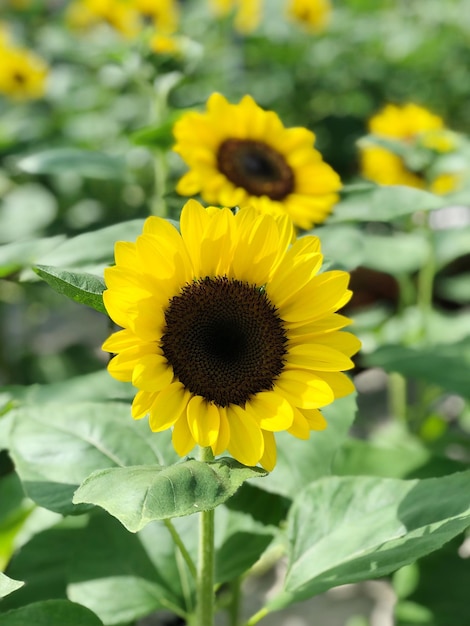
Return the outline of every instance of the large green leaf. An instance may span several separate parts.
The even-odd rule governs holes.
[[[38,257],[45,254],[56,247],[65,240],[65,236],[57,235],[58,236],[48,238],[36,239],[7,244],[0,247],[0,277],[8,276],[21,269],[32,265]]]
[[[107,313],[104,306],[102,294],[106,287],[103,278],[87,273],[70,272],[53,266],[48,266],[38,265],[33,270],[50,285],[57,292],[81,304],[89,306],[102,313]]]
[[[388,345],[378,348],[374,353],[364,356],[364,363],[368,366],[384,368],[387,372],[398,372],[407,377],[423,380],[459,394],[465,397],[470,397],[470,389],[468,372],[470,364],[470,337],[457,344],[439,345],[438,349],[431,347],[414,348],[395,345]]]
[[[256,485],[262,489],[279,494],[291,499],[302,487],[319,478],[332,473],[332,464],[337,452],[345,440],[355,417],[356,407],[355,394],[336,401],[331,405],[322,410],[328,424],[327,428],[322,432],[312,431],[308,441],[298,439],[284,432],[276,434],[278,460],[275,468],[269,475]]]
[[[80,269],[92,267],[99,265],[104,266],[114,263],[114,245],[116,241],[134,241],[142,231],[144,220],[136,219],[106,227],[92,232],[82,234],[67,240],[56,248],[37,259],[37,263],[41,265],[60,267],[70,269]]]
[[[408,481],[370,477],[328,477],[311,484],[298,494],[289,515],[288,528],[289,543],[288,568],[283,591],[268,604],[270,610],[279,609],[321,593],[335,586],[383,576],[434,551],[470,526],[470,470],[441,478]]]
[[[389,236],[368,233],[364,233],[362,238],[363,252],[363,259],[361,265],[368,268],[394,275],[413,272],[417,270],[425,264],[430,252],[430,246],[424,235],[417,233],[399,233]]]
[[[66,147],[62,148],[53,148],[24,157],[17,162],[17,166],[24,171],[34,174],[56,174],[68,172],[91,178],[102,179],[122,180],[125,174],[124,161],[120,158],[102,153]]]
[[[119,624],[131,622],[157,610],[168,606],[175,607],[181,611],[186,609],[186,601],[181,585],[177,562],[175,558],[175,548],[168,531],[162,523],[148,526],[145,533],[131,534],[114,518],[104,514],[92,517],[87,527],[82,530],[70,554],[66,571],[67,587],[67,596],[72,600],[86,606],[97,614],[105,624]]]
[[[462,256],[468,255],[470,248],[470,227],[467,227],[433,231],[434,248],[438,270],[452,261]]]
[[[106,468],[132,466],[142,463],[150,465],[162,465],[172,463],[177,457],[169,442],[170,432],[155,434],[151,432],[145,420],[137,422],[131,418],[129,405],[117,403],[94,403],[66,404],[56,403],[39,406],[26,406],[16,410],[10,438],[10,451],[18,473],[29,497],[45,508],[64,514],[81,512],[85,507],[73,507],[72,500],[73,492],[93,471]]]
[[[97,616],[85,607],[67,600],[48,600],[40,602],[34,603],[27,606],[10,611],[2,615],[2,626],[24,626],[28,624],[36,626],[102,626],[102,623]]]
[[[105,369],[93,373],[75,377],[65,381],[41,385],[37,384],[26,386],[15,385],[2,387],[4,404],[10,403],[14,405],[35,405],[49,403],[73,403],[83,401],[122,400],[131,400],[135,394],[135,390],[132,385],[123,383],[112,378]]]
[[[244,481],[255,477],[264,476],[268,473],[259,468],[249,468],[230,458],[222,458],[215,461],[207,463],[191,459],[166,467],[160,467],[156,465],[105,469],[94,472],[83,482],[73,497],[73,502],[77,504],[94,504],[100,506],[121,521],[124,526],[132,532],[136,532],[152,521],[188,515],[215,508],[232,496]]]
[[[331,223],[348,221],[389,222],[414,213],[418,211],[429,211],[446,206],[446,201],[431,193],[410,187],[400,186],[357,185],[344,188],[341,201],[335,206],[334,211],[328,221]]]
[[[0,572],[0,599],[10,594],[23,586],[24,582],[13,579],[7,576],[2,572]]]

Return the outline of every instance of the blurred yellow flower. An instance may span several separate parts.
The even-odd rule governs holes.
[[[176,31],[178,27],[179,16],[178,6],[176,0],[132,0],[133,7],[144,17],[152,21],[153,24],[159,33],[168,35]]]
[[[29,50],[17,47],[5,47],[1,50],[0,77],[0,94],[4,95],[17,100],[26,100],[39,98],[43,96],[45,89],[46,79],[48,71],[47,67],[42,60]]]
[[[174,36],[166,35],[162,35],[158,33],[155,33],[150,40],[150,49],[157,54],[168,54],[172,55],[177,54],[181,51],[179,40]]]
[[[355,386],[343,372],[354,367],[350,357],[361,347],[358,338],[341,330],[351,321],[336,312],[350,300],[349,274],[342,271],[320,272],[323,260],[318,237],[307,236],[290,245],[293,229],[287,215],[278,220],[245,207],[235,215],[227,208],[204,208],[194,200],[189,200],[182,211],[179,231],[164,218],[148,217],[137,243],[117,242],[115,249],[116,265],[105,270],[106,290],[103,295],[105,306],[112,319],[123,328],[106,339],[102,349],[115,353],[108,366],[109,373],[119,381],[131,381],[138,390],[131,408],[135,420],[148,415],[150,428],[156,432],[172,428],[173,445],[179,456],[185,456],[197,445],[211,448],[215,456],[227,450],[244,465],[262,464],[269,472],[276,464],[275,432],[286,431],[300,439],[309,439],[310,431],[324,429],[327,424],[319,409],[352,392]]]
[[[190,167],[190,171],[183,176],[177,186],[177,192],[182,195],[191,196],[199,193],[207,203],[228,206],[238,206],[251,205],[261,212],[281,215],[287,213],[297,226],[306,230],[325,220],[338,198],[337,193],[341,186],[340,178],[332,168],[322,160],[322,155],[314,148],[315,134],[304,128],[285,128],[276,113],[262,110],[249,95],[244,97],[239,104],[230,104],[222,95],[215,93],[208,99],[206,113],[191,112],[184,114],[173,127],[176,143],[174,149]]]
[[[7,46],[11,45],[10,31],[9,30],[7,23],[3,22],[0,22],[0,49]]]
[[[409,103],[401,106],[390,104],[386,105],[383,110],[369,120],[369,132],[379,137],[399,141],[412,146],[419,145],[438,152],[446,152],[452,150],[455,146],[455,135],[445,129],[443,119],[422,107],[413,103]],[[364,177],[380,184],[391,185],[405,185],[424,189],[427,185],[426,177],[417,171],[412,171],[401,157],[385,147],[374,145],[370,142],[363,142],[360,148],[361,172]],[[445,185],[441,183],[436,183],[435,188],[444,189]],[[451,180],[447,178],[447,186]]]
[[[261,20],[262,12],[262,0],[209,0],[209,3],[214,13],[218,16],[224,16],[228,14],[232,11],[235,11],[234,26],[237,31],[244,34],[254,31],[258,26]]]
[[[76,0],[69,5],[66,16],[67,23],[73,28],[81,29],[90,27],[103,22],[108,24],[114,29],[126,37],[133,37],[139,33],[141,27],[138,12],[125,0]]]
[[[331,5],[330,0],[289,0],[287,8],[288,16],[300,24],[308,30],[315,32],[320,32],[328,25],[331,15]]]

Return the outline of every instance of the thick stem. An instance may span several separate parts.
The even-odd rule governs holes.
[[[400,374],[396,372],[389,373],[388,384],[389,410],[393,418],[396,419],[405,424],[407,423],[407,383],[405,378]]]
[[[196,626],[213,626],[214,621],[214,509],[207,511],[200,512],[199,525],[199,558],[197,572],[197,589]],[[211,448],[201,448],[200,460],[206,462],[214,459]]]
[[[240,612],[241,590],[241,580],[238,576],[231,584],[231,599],[230,604],[228,608],[229,618],[229,626],[239,626]]]

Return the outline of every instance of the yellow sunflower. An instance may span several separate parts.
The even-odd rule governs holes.
[[[426,109],[412,103],[401,106],[390,104],[386,105],[383,110],[369,120],[369,131],[373,134],[385,138],[398,140],[413,145],[419,141],[423,147],[427,145],[435,149],[439,146],[448,146],[445,137],[443,120]],[[383,147],[365,143],[360,148],[361,170],[364,177],[380,184],[391,185],[405,185],[420,188],[426,188],[426,182],[423,176],[408,169],[402,158]]]
[[[331,4],[329,0],[290,0],[287,7],[288,16],[303,26],[308,30],[315,32],[321,32],[327,25],[331,16]]]
[[[241,206],[249,204],[260,211],[281,215],[287,213],[298,227],[306,229],[324,221],[338,198],[337,193],[341,186],[340,178],[333,169],[322,160],[322,155],[314,148],[315,134],[304,128],[285,128],[276,113],[262,110],[250,96],[243,97],[239,104],[230,104],[221,94],[215,93],[208,100],[206,113],[189,112],[183,115],[173,128],[176,141],[174,149],[192,169],[181,178],[177,186],[177,193],[188,196],[200,193],[204,200],[211,204],[227,206]]]
[[[179,14],[177,2],[174,0],[132,0],[133,7],[144,17],[150,19],[159,33],[168,35],[173,33],[178,29]]]
[[[172,442],[179,456],[185,456],[197,445],[211,448],[215,456],[227,449],[241,463],[252,466],[259,462],[270,471],[276,463],[275,432],[286,430],[297,438],[308,439],[310,431],[327,427],[320,408],[353,391],[353,384],[342,371],[354,367],[350,357],[359,349],[359,342],[352,334],[340,331],[350,320],[336,313],[350,298],[348,273],[341,271],[319,272],[322,262],[318,237],[309,236],[298,240],[289,248],[293,232],[288,216],[277,219],[246,206],[235,215],[229,209],[203,208],[196,200],[189,200],[183,209],[180,222],[181,234],[166,219],[149,217],[136,243],[118,242],[115,248],[116,265],[105,271],[104,303],[111,318],[123,328],[104,341],[103,349],[117,354],[107,366],[111,375],[120,381],[131,381],[138,390],[131,409],[135,419],[149,415],[150,428],[157,432],[173,427]]]
[[[48,71],[46,65],[42,60],[29,50],[17,47],[5,47],[1,49],[0,78],[0,94],[4,95],[16,100],[24,100],[40,98],[44,94],[47,75]]]
[[[106,23],[125,37],[130,38],[136,36],[139,32],[141,28],[138,12],[125,0],[76,0],[69,5],[66,16],[67,23],[73,28],[88,28],[96,25],[100,23]]]
[[[236,30],[242,34],[246,34],[251,32],[257,28],[261,20],[262,12],[262,0],[209,0],[210,7],[217,16],[224,16],[228,14],[232,11],[235,11],[234,24]]]

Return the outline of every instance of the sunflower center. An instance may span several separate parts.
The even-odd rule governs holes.
[[[180,294],[172,298],[165,313],[166,328],[162,337],[162,351],[177,377],[190,392],[223,407],[233,403],[242,406],[253,396],[260,392],[272,389],[275,381],[283,369],[286,352],[286,335],[282,320],[264,292],[247,283],[222,277],[207,277],[184,286]]]
[[[284,156],[263,142],[251,140],[227,139],[220,145],[217,155],[218,169],[235,185],[243,188],[254,196],[267,196],[273,200],[282,200],[294,190],[294,175],[292,170],[285,160]]]

